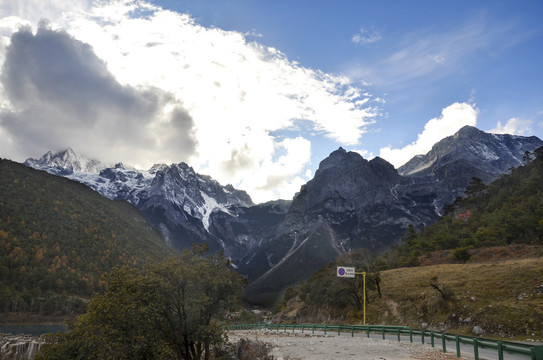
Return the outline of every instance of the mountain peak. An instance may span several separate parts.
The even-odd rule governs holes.
[[[339,146],[338,150],[333,151],[329,156],[320,162],[319,167],[315,173],[315,177],[320,174],[330,169],[336,169],[333,171],[341,171],[345,169],[358,166],[362,166],[368,162],[360,154],[351,151],[347,152],[346,150]]]
[[[453,137],[458,138],[472,138],[475,136],[479,136],[487,133],[473,126],[466,125],[457,131],[453,136]]]
[[[59,152],[58,154],[65,158],[68,158],[77,159],[78,157],[74,150],[72,148],[68,147],[63,151]]]
[[[30,167],[44,170],[57,175],[66,175],[75,172],[99,173],[99,172],[107,167],[107,164],[102,164],[99,160],[91,159],[78,155],[72,148],[67,148],[54,154],[50,150],[39,159],[28,158],[24,163],[26,165]]]

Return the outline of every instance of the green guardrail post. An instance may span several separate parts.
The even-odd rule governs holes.
[[[324,331],[324,335],[326,335],[327,331],[327,326],[325,323]]]
[[[500,341],[497,342],[498,348],[498,359],[500,360],[504,360],[503,353],[503,343]]]
[[[312,329],[312,334],[314,334],[315,330],[315,324],[313,324]]]
[[[397,336],[399,343],[401,340],[401,336],[400,329],[398,329],[397,332]]]
[[[456,347],[456,349],[457,357],[461,358],[461,353],[460,338],[457,334],[455,337]]]
[[[422,344],[425,344],[425,333],[423,329],[421,332],[421,338]]]
[[[410,342],[413,343],[413,333],[411,329],[409,331]]]
[[[341,325],[338,325],[338,336],[340,336],[341,330]]]
[[[302,333],[303,335],[304,331],[305,324],[302,324]]]
[[[351,336],[354,337],[354,326],[351,326]]]
[[[435,347],[435,344],[434,339],[435,335],[434,332],[432,332],[430,333],[431,337],[431,346],[434,347]]]
[[[385,329],[383,326],[382,331],[382,337],[384,341],[385,339]]]
[[[447,352],[446,345],[446,337],[445,333],[443,333],[441,334],[442,338],[442,343],[443,353],[446,353]]]
[[[475,360],[479,360],[478,346],[478,342],[477,338],[473,338],[474,355]]]
[[[366,330],[367,338],[371,337],[370,336],[370,328],[368,327],[366,327]]]

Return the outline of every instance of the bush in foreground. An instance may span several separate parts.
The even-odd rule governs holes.
[[[244,283],[244,279],[234,272],[224,254],[216,254],[205,257],[203,248],[194,248],[192,252],[186,251],[181,256],[168,259],[145,271],[125,267],[117,269],[111,273],[106,293],[93,297],[86,314],[79,316],[70,326],[70,332],[50,336],[36,360],[68,359],[209,359],[213,348],[223,344],[226,339],[219,323],[227,313],[237,307]]]

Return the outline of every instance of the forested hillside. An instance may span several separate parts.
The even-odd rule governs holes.
[[[447,214],[433,225],[422,229],[418,233],[411,227],[402,246],[390,254],[388,259],[392,266],[415,266],[419,264],[419,256],[438,250],[453,250],[453,257],[459,261],[467,261],[470,257],[470,249],[484,247],[522,244],[543,245],[543,148],[539,148],[532,154],[526,154],[526,165],[513,169],[510,174],[504,175],[487,186],[477,178],[473,178],[466,190],[466,198],[459,199],[447,209]]]
[[[164,258],[172,252],[158,232],[153,229],[133,206],[125,202],[108,200],[86,186],[61,177],[51,175],[8,160],[0,160],[0,313],[29,312],[45,315],[65,315],[74,311],[81,311],[84,307],[82,300],[103,287],[100,275],[111,271],[116,265],[126,264],[140,266],[150,261]]]

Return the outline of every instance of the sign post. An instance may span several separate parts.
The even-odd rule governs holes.
[[[337,275],[338,277],[351,278],[355,278],[355,268],[353,267],[348,267],[338,266],[337,269]]]
[[[366,272],[355,272],[355,268],[351,267],[337,266],[337,277],[344,278],[355,278],[355,275],[358,274],[363,276],[363,320],[365,326],[366,324],[366,294],[365,290]]]

